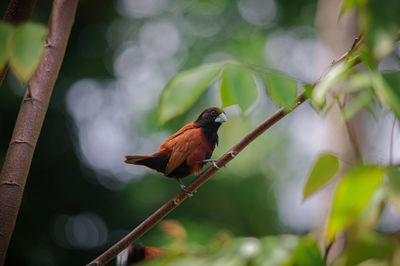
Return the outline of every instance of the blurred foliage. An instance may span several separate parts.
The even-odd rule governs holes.
[[[327,229],[327,240],[329,243],[333,241],[337,235],[354,223],[360,216],[367,206],[375,192],[382,183],[383,179],[384,170],[374,166],[357,166],[341,179],[335,191],[332,208]]]
[[[23,84],[26,83],[33,74],[38,66],[45,47],[45,37],[47,33],[47,28],[43,25],[32,23],[25,23],[16,27],[5,23],[0,23],[0,68],[2,68],[8,61],[11,68]]]
[[[215,236],[202,246],[187,242],[185,235],[180,233],[182,237],[176,238],[174,230],[168,230],[162,229],[169,240],[168,244],[164,247],[168,251],[160,258],[148,260],[140,264],[141,265],[211,265],[230,265],[234,266],[245,265],[308,265],[312,266],[325,265],[324,261],[320,254],[315,236],[309,235],[300,236],[292,235],[279,235],[260,238],[246,237],[235,238],[231,235],[225,232],[219,232]],[[161,223],[160,227],[164,228],[166,224],[174,223],[174,229],[180,232],[185,229],[182,227],[178,227],[175,221],[167,220]]]
[[[271,101],[289,111],[298,94],[304,92],[318,113],[327,114],[337,102],[343,103],[342,116],[343,122],[351,120],[364,109],[373,115],[378,108],[385,108],[400,118],[399,69],[383,70],[378,67],[387,57],[399,62],[398,54],[395,50],[400,24],[398,13],[400,0],[390,0],[382,4],[379,0],[344,1],[342,12],[356,12],[361,41],[342,62],[337,63],[315,87],[293,75],[272,68],[274,60],[265,55],[265,41],[278,32],[297,29],[302,38],[316,37],[313,28],[318,2],[314,0],[290,0],[268,1],[275,13],[261,13],[264,9],[257,7],[249,14],[247,5],[258,1],[200,1],[148,1],[167,8],[153,11],[129,9],[129,2],[121,0],[100,2],[87,0],[80,3],[67,51],[32,164],[19,216],[5,265],[83,265],[119,239],[178,191],[178,184],[146,171],[125,183],[116,181],[115,169],[94,169],[80,147],[82,141],[76,132],[89,134],[75,123],[66,102],[69,89],[82,79],[90,79],[101,85],[101,93],[109,92],[98,109],[107,109],[119,87],[111,89],[106,86],[123,75],[116,70],[119,60],[137,58],[124,56],[124,48],[161,33],[144,34],[142,29],[150,24],[165,21],[175,24],[184,49],[177,51],[172,61],[156,61],[146,58],[130,63],[136,65],[158,65],[169,80],[161,94],[158,107],[150,104],[144,109],[123,110],[123,115],[136,125],[131,137],[137,148],[147,141],[153,144],[155,138],[175,131],[186,122],[193,120],[204,107],[219,104],[236,113],[220,131],[221,139],[215,157],[226,151],[272,110],[265,102]],[[299,173],[286,171],[290,148],[287,126],[282,123],[245,150],[222,171],[169,216],[182,224],[171,223],[152,230],[141,239],[144,243],[172,250],[165,257],[145,263],[149,265],[326,265],[324,255],[328,244],[338,237],[346,237],[346,244],[332,265],[399,265],[400,252],[397,234],[381,234],[374,230],[385,206],[391,203],[398,207],[400,196],[399,165],[350,165],[344,172],[338,171],[338,158],[331,155],[322,155],[311,168],[304,190],[306,200],[328,183],[335,186],[330,214],[325,217],[325,235],[318,238],[316,234],[295,235],[278,214],[277,201],[279,197],[278,182],[290,184]],[[33,38],[31,46],[26,42],[10,46],[8,37],[18,31],[0,23],[0,65],[9,60],[14,73],[10,73],[0,92],[0,163],[4,158],[24,89],[13,74],[26,83],[37,63],[43,43],[44,28],[21,29],[22,35],[15,39]],[[134,106],[145,102],[147,94],[156,99],[158,94],[139,81],[140,93],[123,96]],[[32,20],[45,25],[51,6],[51,1],[39,1]],[[160,42],[147,43],[166,53],[171,52]],[[117,133],[111,130],[104,142],[98,141],[97,146],[102,146]],[[17,68],[28,67],[21,72],[13,67],[12,54],[16,55]],[[146,76],[128,68],[126,76]],[[28,56],[12,49],[34,49]],[[88,124],[96,117],[93,111],[86,119]],[[152,79],[157,80],[159,73],[150,73]],[[0,5],[1,10],[5,10],[7,2],[3,1]],[[284,48],[286,39],[279,39]],[[166,124],[161,128],[157,120]],[[28,23],[24,27],[39,25]],[[140,47],[146,51],[153,47]],[[100,154],[107,159],[109,154]]]
[[[329,154],[326,154],[319,157],[314,166],[307,180],[307,182],[304,188],[304,199],[311,195],[323,186],[327,184],[333,177],[339,169],[339,163],[337,157]]]
[[[200,97],[209,86],[212,81],[217,77],[223,67],[222,63],[217,65],[201,66],[201,67],[183,72],[174,77],[165,88],[160,98],[159,107],[159,111],[158,111],[161,122],[165,122],[170,119],[186,112]],[[186,88],[192,88],[189,90]]]
[[[283,107],[286,111],[290,110],[292,106],[296,103],[297,99],[297,83],[295,80],[284,77],[274,74],[267,74],[265,78],[269,95],[279,107]]]
[[[246,68],[242,66],[238,65],[231,64],[227,64],[223,72],[221,80],[221,93],[222,107],[226,107],[231,105],[238,104],[242,111],[246,111],[254,102],[257,98],[257,88],[255,83],[253,74]]]

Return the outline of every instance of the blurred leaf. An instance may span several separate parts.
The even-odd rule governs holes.
[[[175,240],[184,239],[186,238],[187,233],[185,229],[178,221],[170,219],[168,219],[161,222],[160,225],[161,230],[165,232],[169,237]]]
[[[379,97],[382,103],[382,100],[386,105],[390,107],[399,120],[400,118],[400,72],[389,72],[382,75],[375,73],[372,74],[374,87],[376,93]]]
[[[372,47],[373,54],[375,59],[379,60],[391,53],[394,47],[400,26],[400,22],[398,12],[400,9],[400,1],[396,0],[386,0],[383,5],[381,0],[368,0],[366,4],[360,9],[359,24],[361,30],[364,34],[366,42],[371,49]]]
[[[364,109],[376,120],[377,120],[375,112],[371,106],[372,105],[367,104],[369,105],[364,106]]]
[[[257,89],[252,72],[247,68],[239,65],[227,64],[222,74],[221,91],[222,107],[238,104],[244,112],[248,108],[254,103],[256,99],[258,94]]]
[[[12,69],[22,83],[26,83],[30,77],[31,77],[38,66],[41,58],[44,51],[45,45],[45,38],[47,33],[47,29],[44,25],[31,23],[26,23],[17,27],[14,32],[14,38],[12,44],[10,58],[10,65]]]
[[[334,67],[331,68],[331,69],[320,81],[314,88],[312,95],[312,99],[315,104],[320,108],[322,108],[325,103],[327,93],[343,78],[345,73],[347,72],[350,67],[350,63],[342,61],[344,62],[337,63]]]
[[[314,87],[313,85],[309,84],[304,84],[303,86],[305,90],[304,93],[304,94],[307,99],[311,98]]]
[[[348,121],[350,119],[355,115],[362,109],[366,107],[372,100],[373,99],[373,95],[368,91],[364,91],[358,95],[350,102],[346,104],[346,105],[341,111],[344,122]]]
[[[341,14],[355,7],[361,6],[365,5],[365,4],[367,0],[344,0],[342,4]]]
[[[362,231],[366,229],[370,229],[374,227],[377,223],[380,218],[381,215],[384,207],[387,200],[387,191],[384,186],[379,186],[373,194],[367,206],[360,216],[360,217],[357,222],[357,231]]]
[[[374,70],[375,69],[375,65],[374,60],[371,53],[369,49],[366,45],[361,45],[359,49],[360,55],[361,60],[366,67],[370,70]]]
[[[336,173],[339,168],[339,163],[337,157],[329,154],[326,154],[319,157],[314,166],[308,178],[304,189],[303,198],[305,199],[331,180],[331,179]]]
[[[355,222],[368,204],[373,194],[382,182],[384,171],[383,169],[375,166],[357,166],[344,176],[338,185],[334,196],[333,205],[328,225],[327,232],[328,241],[331,242],[336,236],[340,232]]]
[[[390,198],[394,204],[399,210],[400,208],[400,170],[399,166],[389,166],[386,171],[388,178],[389,182],[388,182],[390,194]]]
[[[300,237],[296,235],[276,235],[274,236],[270,236],[264,237],[260,239],[262,244],[260,255],[253,260],[254,264],[250,265],[290,265],[291,260],[293,252],[299,244]]]
[[[389,182],[391,189],[400,195],[400,170],[398,166],[391,166],[387,168],[387,173],[389,180]]]
[[[355,265],[359,265],[360,263],[369,259],[382,260],[391,261],[395,248],[395,241],[388,236],[382,235],[373,231],[366,231],[357,238],[354,243],[351,243],[349,248],[345,254],[347,257],[346,265],[350,266]]]
[[[356,93],[372,87],[372,80],[369,74],[370,73],[361,72],[357,72],[349,77],[349,81],[346,84],[340,91],[340,95],[352,93]]]
[[[279,107],[284,107],[285,111],[289,111],[294,104],[296,103],[297,99],[297,82],[289,77],[282,75],[270,74],[265,75],[265,79],[267,86],[267,90],[269,95]]]
[[[208,88],[218,75],[223,68],[223,64],[208,64],[210,65],[205,65],[189,70],[181,72],[171,79],[164,89],[160,97],[158,113],[160,122],[163,123],[177,116],[182,114],[190,108]]]
[[[318,266],[322,266],[326,265],[325,261],[324,260],[321,256],[321,254],[316,240],[313,236],[309,235],[307,235],[302,237],[299,243],[293,252],[290,265],[301,265]]]
[[[11,43],[14,29],[10,24],[4,23],[0,23],[0,69],[2,69],[9,59],[11,47]]]

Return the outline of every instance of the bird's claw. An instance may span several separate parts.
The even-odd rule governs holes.
[[[216,163],[217,160],[215,159],[207,159],[202,161],[203,162],[211,162],[214,167],[218,169],[220,169],[220,168]],[[225,164],[224,167],[226,167]]]
[[[183,188],[182,190],[188,197],[192,197],[194,194],[187,191],[186,188]]]
[[[182,179],[178,179],[179,184],[182,190],[188,197],[192,197],[193,195],[193,193],[188,192],[186,188],[186,187],[181,180]],[[194,192],[196,192],[195,190]]]
[[[220,168],[216,163],[215,161],[212,161],[213,166],[218,169],[220,169]]]

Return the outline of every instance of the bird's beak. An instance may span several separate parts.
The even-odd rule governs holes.
[[[225,113],[221,113],[214,121],[218,123],[222,123],[228,121],[228,120]]]

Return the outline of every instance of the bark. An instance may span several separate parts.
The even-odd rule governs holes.
[[[53,4],[52,10],[49,22],[49,33],[47,37],[47,43],[45,51],[38,68],[28,85],[27,90],[22,102],[12,137],[9,146],[3,167],[0,173],[0,266],[4,263],[7,250],[15,224],[21,202],[26,181],[29,171],[34,151],[42,126],[55,82],[57,78],[64,56],[67,44],[75,16],[78,0],[55,0]]]

